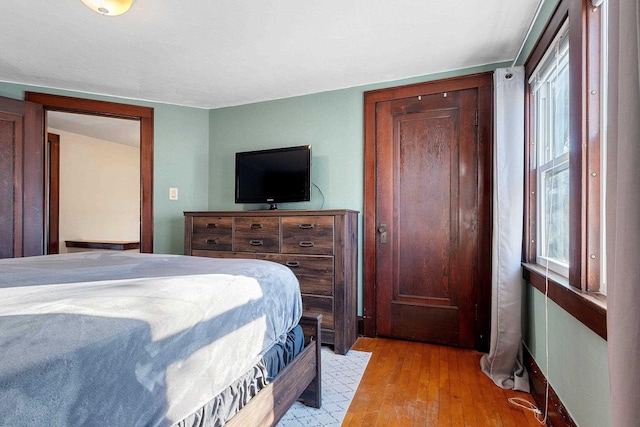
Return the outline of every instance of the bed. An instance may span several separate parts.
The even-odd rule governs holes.
[[[104,251],[0,260],[0,425],[30,425],[65,426],[75,425],[142,426],[274,425],[296,399],[316,408],[320,406],[319,317],[303,316],[298,282],[288,268],[267,261],[206,258]]]

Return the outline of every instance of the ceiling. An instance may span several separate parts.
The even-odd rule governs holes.
[[[47,111],[47,125],[49,131],[61,130],[105,141],[117,143],[134,147],[140,147],[140,121],[108,117],[53,111]]]
[[[540,0],[214,0],[136,0],[128,13],[117,17],[102,16],[90,10],[79,0],[3,0],[0,22],[0,81],[11,82],[209,109],[321,92],[512,60],[518,52]]]

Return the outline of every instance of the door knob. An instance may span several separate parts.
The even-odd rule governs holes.
[[[387,242],[387,224],[385,223],[380,223],[377,230],[379,235],[379,240],[381,244],[386,244]]]

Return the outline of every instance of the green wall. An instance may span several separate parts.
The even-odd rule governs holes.
[[[186,210],[207,210],[209,167],[208,155],[209,145],[209,110],[110,97],[0,82],[0,96],[24,100],[24,91],[31,91],[132,104],[154,108],[154,252],[182,254],[184,229],[182,212]],[[169,187],[177,187],[179,191],[179,199],[171,202],[168,197]]]
[[[607,342],[550,300],[545,301],[545,295],[532,286],[527,284],[525,308],[526,325],[524,338],[525,344],[576,423],[583,427],[602,427],[610,425],[610,409],[607,349]],[[548,367],[547,365],[547,344],[545,336],[548,332]],[[548,311],[548,322],[545,320]]]
[[[346,90],[214,110],[210,111],[210,126],[211,144],[209,154],[210,165],[209,208],[224,210],[241,210],[264,209],[267,205],[235,205],[234,200],[234,181],[235,153],[240,151],[312,144],[312,182],[320,188],[325,195],[324,206],[318,189],[313,187],[310,202],[282,204],[278,208],[291,209],[348,208],[362,211],[363,144],[362,137],[362,92]]]

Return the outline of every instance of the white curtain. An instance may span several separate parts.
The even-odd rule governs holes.
[[[640,301],[640,94],[640,7],[637,0],[610,1],[610,54],[607,159],[606,213],[607,217],[607,325],[611,412],[611,425],[617,427],[638,426],[640,422]]]
[[[529,382],[527,373],[522,364],[522,335],[521,320],[522,286],[521,256],[523,224],[524,137],[524,67],[515,67],[511,69],[498,69],[494,74],[494,118],[493,199],[492,273],[492,314],[490,352],[482,357],[480,362],[482,371],[489,376],[499,387],[524,391],[529,391]]]

